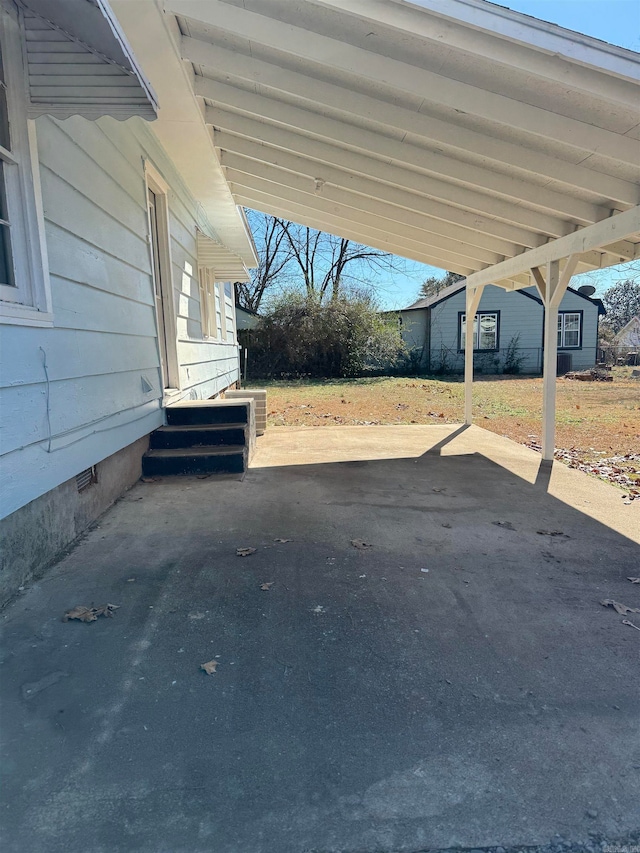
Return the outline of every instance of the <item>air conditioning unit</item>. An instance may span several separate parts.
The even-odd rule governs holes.
[[[563,375],[571,371],[572,367],[572,354],[567,352],[557,352],[557,375]]]

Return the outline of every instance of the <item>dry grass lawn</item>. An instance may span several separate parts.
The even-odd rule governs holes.
[[[463,383],[461,378],[433,379],[386,377],[375,377],[349,380],[274,382],[260,383],[260,387],[268,387],[269,425],[318,427],[340,424],[348,425],[458,423],[463,420]],[[557,379],[557,428],[556,447],[575,450],[581,462],[594,462],[615,456],[640,454],[640,381],[631,379],[629,369],[616,368],[613,383],[583,382]],[[541,437],[542,379],[500,376],[479,378],[474,382],[474,418],[478,425],[522,443],[536,443]],[[637,461],[628,460],[624,468],[637,467]]]

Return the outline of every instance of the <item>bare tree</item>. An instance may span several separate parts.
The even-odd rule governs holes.
[[[251,283],[236,283],[240,305],[257,312],[266,295],[278,287],[299,286],[309,295],[314,295],[321,301],[326,298],[336,299],[347,289],[366,289],[373,274],[386,273],[391,277],[393,273],[403,273],[406,265],[404,260],[391,254],[324,232],[251,210],[247,210],[247,216],[253,233],[259,259],[259,267],[253,271]]]
[[[238,298],[242,307],[257,312],[266,292],[283,279],[286,269],[294,257],[287,238],[285,220],[247,210],[247,217],[252,230],[259,260],[259,266],[251,272],[251,282],[236,282]]]
[[[304,226],[286,222],[284,226],[286,236],[295,263],[301,276],[307,295],[315,295],[321,302],[326,296],[336,300],[343,292],[346,286],[366,285],[370,273],[374,271],[393,272],[401,271],[404,264],[403,260],[391,254],[333,235]]]

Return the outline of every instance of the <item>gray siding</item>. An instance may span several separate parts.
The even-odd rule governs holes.
[[[504,367],[506,351],[512,341],[517,341],[517,356],[521,361],[521,373],[535,373],[540,371],[542,362],[543,308],[539,302],[520,293],[512,292],[493,286],[484,288],[478,311],[499,311],[499,353],[476,353],[474,358],[476,369],[489,373],[500,372]],[[465,291],[461,291],[431,308],[401,312],[403,338],[410,349],[422,348],[427,338],[427,325],[429,309],[431,313],[429,358],[423,361],[426,368],[436,371],[445,367],[447,371],[460,372],[464,370],[464,355],[459,350],[459,315],[465,311]],[[598,312],[595,304],[572,292],[567,292],[559,309],[583,311],[583,348],[570,350],[573,369],[592,366],[596,359]],[[528,293],[535,294],[535,289],[528,289]]]

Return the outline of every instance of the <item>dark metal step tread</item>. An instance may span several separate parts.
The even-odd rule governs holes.
[[[240,454],[244,452],[245,447],[241,445],[209,445],[187,448],[164,448],[148,450],[144,455],[147,458],[169,458],[199,456],[216,456]]]
[[[247,425],[245,421],[239,423],[209,424],[170,424],[159,427],[155,432],[167,432],[214,431],[238,429],[244,429]]]

